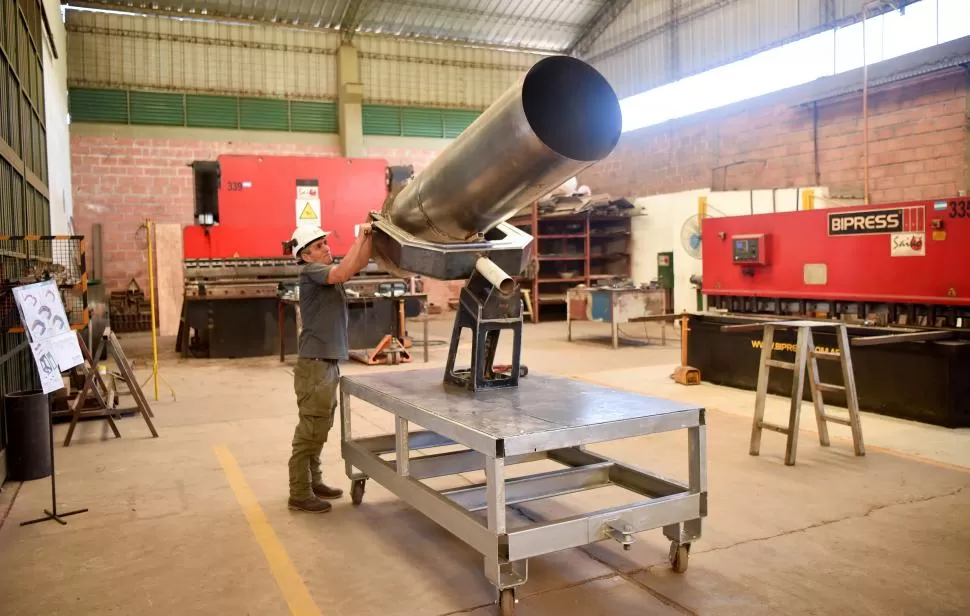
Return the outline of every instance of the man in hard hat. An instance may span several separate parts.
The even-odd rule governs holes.
[[[343,259],[335,265],[327,241],[329,233],[314,226],[301,226],[294,231],[290,244],[298,263],[304,264],[299,279],[299,297],[302,327],[299,338],[298,358],[294,373],[294,384],[300,416],[292,442],[292,452],[289,462],[289,509],[322,513],[332,509],[328,499],[336,499],[343,495],[343,490],[323,484],[320,455],[333,424],[336,409],[339,377],[338,361],[348,359],[348,321],[344,283],[366,266],[371,256],[371,226],[366,223],[360,225],[357,237]]]

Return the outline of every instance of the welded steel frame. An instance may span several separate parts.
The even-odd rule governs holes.
[[[531,259],[535,250],[535,243],[531,235],[509,223],[503,222],[479,238],[465,242],[447,243],[430,242],[420,239],[393,225],[382,214],[372,214],[374,231],[372,241],[376,261],[381,268],[399,275],[413,274],[426,276],[440,280],[458,280],[470,278],[475,271],[478,259],[484,256],[495,262],[502,270],[514,276],[523,271]]]
[[[355,504],[360,504],[366,479],[372,479],[480,553],[484,557],[485,575],[501,596],[528,581],[528,559],[613,538],[629,550],[636,533],[660,528],[671,542],[670,563],[683,572],[691,543],[701,537],[702,520],[707,514],[707,446],[705,409],[693,408],[657,415],[537,433],[524,432],[512,438],[497,439],[423,407],[407,402],[356,380],[354,376],[343,376],[340,389],[341,451]],[[687,484],[659,476],[637,467],[587,450],[585,445],[682,429],[688,430],[689,479]],[[644,500],[553,520],[542,520],[511,530],[506,521],[506,506],[602,487],[610,484],[643,496]],[[395,431],[381,436],[353,437],[350,399],[355,397],[395,416]],[[421,480],[481,470],[485,470],[486,482],[438,492]],[[506,479],[505,467],[545,459],[561,463],[565,469]],[[463,450],[412,456],[411,451],[461,445]],[[485,524],[472,513],[477,511],[487,511]],[[391,461],[380,457],[394,453]],[[530,379],[542,379],[544,375],[532,375]],[[412,422],[422,429],[410,430]]]
[[[511,293],[504,294],[476,270],[460,292],[445,368],[445,381],[476,391],[493,388],[518,387],[521,365],[522,327],[521,289],[515,284]],[[502,332],[508,332],[512,336],[511,357],[508,374],[495,370],[495,356]],[[469,368],[456,368],[457,358],[463,330],[469,330],[471,341],[471,355]]]

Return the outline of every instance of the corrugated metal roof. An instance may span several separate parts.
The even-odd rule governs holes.
[[[633,95],[651,88],[739,60],[765,50],[833,27],[858,21],[867,0],[681,0],[676,4],[654,0],[631,0],[601,34],[579,50],[580,56],[602,70],[621,96]],[[874,0],[867,10],[870,18],[893,8],[911,4],[918,0]]]
[[[190,17],[265,22],[336,30],[349,24],[359,32],[472,43],[549,52],[564,52],[580,37],[594,17],[609,0],[150,0],[65,0],[66,6],[173,15]]]
[[[856,21],[866,0],[577,0],[63,0],[70,6],[258,24],[276,24],[327,31],[334,39],[340,30],[416,40],[485,45],[506,49],[545,53],[575,53],[601,69],[622,97],[716,67],[839,24]],[[916,1],[912,0],[874,0],[869,16]]]

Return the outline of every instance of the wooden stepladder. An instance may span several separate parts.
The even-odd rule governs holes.
[[[858,406],[858,399],[851,357],[849,340],[846,325],[840,322],[806,321],[779,321],[723,327],[723,331],[749,331],[763,328],[763,335],[756,398],[749,453],[756,456],[760,453],[761,437],[764,429],[787,435],[785,464],[790,466],[795,464],[806,370],[809,378],[809,386],[813,402],[820,443],[824,447],[831,446],[827,422],[850,426],[855,456],[864,456],[865,452]],[[787,427],[764,422],[764,418],[770,368],[793,370],[789,419]],[[797,329],[797,336],[794,362],[788,362],[772,358],[776,329]],[[848,412],[848,419],[826,415],[822,392],[841,392],[845,395]],[[835,329],[839,347],[838,352],[816,350],[813,334],[813,330],[822,328]],[[820,381],[819,360],[834,361],[841,363],[843,385],[824,383]]]
[[[158,438],[158,433],[151,419],[154,415],[148,402],[131,369],[130,364],[118,340],[110,329],[105,329],[95,353],[91,354],[82,337],[79,333],[78,340],[85,362],[76,368],[84,374],[84,385],[72,402],[70,408],[71,422],[64,441],[64,447],[69,446],[78,421],[83,418],[94,417],[103,417],[116,438],[122,438],[115,421],[126,409],[113,409],[113,401],[117,392],[106,384],[98,369],[98,363],[94,358],[101,356],[105,346],[118,368],[120,379],[126,384],[135,404],[134,410],[142,415],[153,437]],[[86,408],[86,403],[89,398],[93,399],[94,408]]]

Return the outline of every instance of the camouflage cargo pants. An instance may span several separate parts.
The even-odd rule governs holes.
[[[292,442],[292,453],[289,462],[289,475],[290,497],[299,500],[313,498],[311,486],[322,483],[320,454],[333,425],[337,404],[337,397],[340,373],[337,361],[322,361],[300,358],[297,362],[294,373],[294,386],[299,408],[299,419]]]

